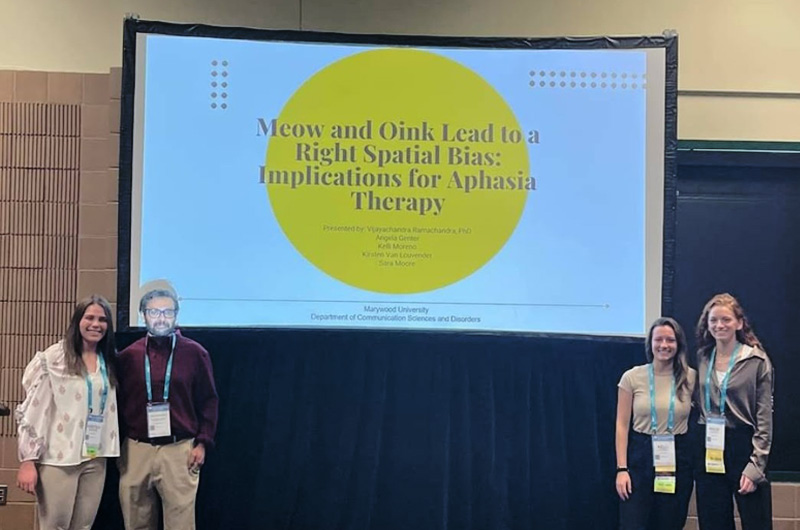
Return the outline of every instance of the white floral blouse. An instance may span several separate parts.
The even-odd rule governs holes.
[[[20,461],[36,461],[42,464],[61,466],[76,465],[90,459],[83,451],[84,430],[88,413],[88,387],[85,377],[67,373],[63,346],[61,341],[36,354],[24,371],[22,382],[27,398],[16,408],[16,418],[18,425],[18,455]],[[104,419],[101,434],[101,443],[97,457],[117,457],[120,450],[116,389],[109,386],[106,405],[102,415]],[[95,414],[99,412],[102,388],[102,378],[99,369],[91,375],[93,393],[92,404]]]

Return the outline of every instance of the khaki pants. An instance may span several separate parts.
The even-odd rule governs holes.
[[[127,439],[123,444],[119,461],[120,474],[119,495],[126,530],[157,530],[158,501],[160,497],[163,512],[164,530],[195,530],[195,499],[199,481],[199,474],[189,472],[188,459],[193,446],[193,439],[161,446],[156,446]]]
[[[43,464],[37,465],[39,480],[37,486],[37,508],[40,530],[91,530],[100,502],[105,482],[106,466],[106,458],[97,458],[74,466],[56,466]]]

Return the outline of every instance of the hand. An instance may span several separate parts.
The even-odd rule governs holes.
[[[35,490],[38,480],[38,474],[34,461],[26,461],[21,463],[17,476],[17,485],[21,490],[31,494],[35,494]]]
[[[745,475],[741,475],[740,480],[740,488],[738,493],[744,495],[754,492],[757,488],[754,482]]]
[[[199,473],[201,467],[204,463],[205,457],[205,449],[203,443],[198,443],[191,451],[187,463],[189,471],[193,473]]]
[[[632,492],[632,485],[630,476],[627,471],[622,471],[617,473],[616,478],[616,488],[619,498],[624,501],[628,499]]]

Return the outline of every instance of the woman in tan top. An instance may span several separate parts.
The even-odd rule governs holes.
[[[679,324],[671,318],[659,318],[650,327],[645,346],[647,364],[634,367],[623,374],[619,383],[616,428],[616,449],[617,465],[616,488],[620,501],[620,529],[625,530],[681,530],[685,523],[692,490],[692,454],[688,434],[691,400],[697,373],[687,365],[687,341]]]
[[[698,437],[696,473],[698,518],[701,530],[734,530],[733,498],[737,504],[743,530],[772,529],[770,487],[766,475],[767,462],[771,447],[772,421],[773,366],[752,329],[739,302],[728,293],[715,295],[705,306],[697,325],[698,353],[698,390],[695,397],[700,406],[700,423],[706,434],[703,439]]]

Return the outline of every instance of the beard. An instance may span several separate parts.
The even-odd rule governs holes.
[[[148,334],[155,337],[163,337],[171,335],[175,329],[175,325],[166,325],[158,326],[147,324],[146,326]]]

